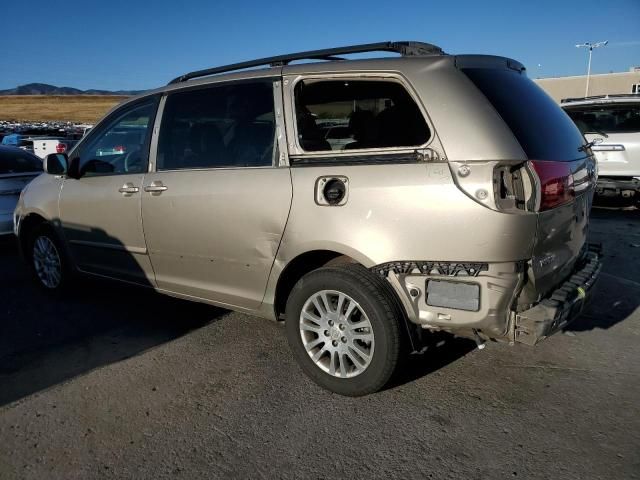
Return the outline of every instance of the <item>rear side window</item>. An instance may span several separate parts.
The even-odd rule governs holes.
[[[17,148],[2,148],[0,151],[0,174],[25,173],[33,173],[42,171],[42,161],[37,157],[21,150]]]
[[[170,94],[166,101],[158,143],[157,170],[196,169],[206,168],[268,166],[273,165],[273,156],[275,133],[274,98],[272,81],[261,81],[209,87],[201,89]]]
[[[640,103],[627,105],[594,105],[578,107],[567,107],[565,111],[572,119],[578,127],[584,133],[629,133],[640,132]]]
[[[524,75],[514,70],[478,68],[461,69],[486,97],[510,128],[529,159],[560,161],[570,161],[584,157],[584,153],[579,150],[585,143],[583,136],[576,126],[558,105],[539,87]]]
[[[420,146],[430,138],[430,131],[420,110],[405,88],[397,82],[376,80],[305,80],[298,83],[295,88],[295,101],[298,141],[304,151],[329,151]]]

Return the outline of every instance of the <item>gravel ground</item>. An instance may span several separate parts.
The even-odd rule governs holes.
[[[412,357],[402,377],[385,391],[359,399],[344,398],[322,390],[304,377],[288,351],[282,326],[250,316],[164,297],[142,290],[101,282],[86,282],[69,302],[61,303],[44,297],[30,282],[11,242],[0,245],[0,474],[0,478],[354,478],[502,478],[621,479],[640,477],[640,211],[594,210],[591,239],[605,243],[606,262],[594,303],[567,331],[556,335],[536,347],[491,344],[479,351],[471,341],[438,336],[425,355]]]

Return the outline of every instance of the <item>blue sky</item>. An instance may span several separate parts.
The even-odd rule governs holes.
[[[97,2],[90,0],[61,2],[31,0],[25,3],[13,1],[4,5],[0,22],[3,42],[0,76],[0,89],[32,82],[39,82],[85,89],[145,89],[161,85],[182,73],[211,66],[295,51],[386,40],[420,40],[438,44],[450,53],[483,53],[510,56],[525,64],[531,77],[585,74],[588,52],[574,47],[577,42],[609,40],[610,45],[594,52],[592,72],[627,71],[631,65],[640,65],[640,0],[579,1],[567,0],[544,1],[421,0],[356,2],[347,0],[255,1],[218,2],[214,1],[165,1],[146,2],[116,0]]]

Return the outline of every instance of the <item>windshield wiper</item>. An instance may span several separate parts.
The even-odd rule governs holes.
[[[584,133],[595,133],[603,136],[606,138],[610,137],[609,136],[607,133],[601,130],[592,129],[594,130],[587,132]]]

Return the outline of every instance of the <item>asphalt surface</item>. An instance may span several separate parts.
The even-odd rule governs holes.
[[[33,286],[9,241],[0,247],[0,478],[74,479],[101,478],[448,478],[640,479],[640,211],[594,210],[591,240],[605,243],[606,262],[595,299],[583,316],[563,332],[534,347],[491,344],[479,351],[473,342],[440,335],[424,355],[412,357],[402,377],[386,390],[364,398],[345,398],[323,391],[304,376],[289,353],[282,326],[258,318],[160,296],[152,292],[104,282],[86,281],[67,302],[52,301]]]

